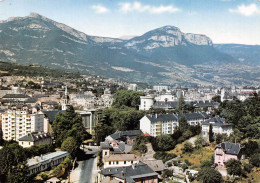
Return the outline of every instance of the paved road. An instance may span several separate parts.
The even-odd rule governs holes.
[[[77,163],[79,164],[77,168],[71,173],[71,182],[74,183],[95,183],[96,178],[97,174],[97,157],[90,157],[89,159],[82,161],[78,161]],[[98,152],[94,149],[95,154]]]

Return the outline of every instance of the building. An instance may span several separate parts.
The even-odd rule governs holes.
[[[50,153],[40,156],[36,156],[28,160],[27,163],[29,170],[29,176],[32,175],[37,174],[50,168],[59,164],[68,156],[69,156],[69,153],[65,151],[58,151]]]
[[[118,183],[122,182],[127,183],[142,183],[140,182],[158,183],[158,174],[152,170],[149,166],[141,162],[137,163],[130,166],[124,167],[106,168],[100,171],[99,174],[98,182],[105,183]]]
[[[157,85],[159,86],[153,86],[153,90],[160,92],[164,90],[167,91],[168,91],[169,87],[167,86]]]
[[[84,126],[86,131],[90,134],[94,134],[94,128],[96,127],[97,123],[96,115],[95,114],[96,110],[94,109],[91,110],[83,111],[78,110],[74,111],[82,117],[82,121],[83,125]]]
[[[2,116],[2,124],[3,138],[6,140],[10,140],[12,139],[18,141],[21,137],[26,135],[31,132],[34,132],[43,131],[44,123],[44,115],[35,113],[35,114],[30,113],[30,111],[21,109],[22,110],[16,109],[17,110],[10,109],[5,112]]]
[[[137,84],[129,84],[128,89],[128,90],[137,91]]]
[[[52,129],[52,124],[55,119],[56,115],[59,113],[64,113],[67,111],[57,110],[43,110],[40,112],[44,114],[44,127],[43,131],[47,133],[51,133],[53,132]]]
[[[140,101],[139,110],[148,110],[153,106],[154,102],[154,97],[150,96],[140,96]]]
[[[109,135],[104,139],[111,142],[115,140],[118,141],[122,141],[126,143],[127,144],[132,145],[134,142],[137,136],[142,135],[142,131],[140,130],[131,130],[127,131],[118,131],[113,134]]]
[[[214,162],[217,166],[218,169],[225,169],[225,162],[226,162],[231,159],[239,160],[244,159],[243,152],[243,147],[239,144],[228,142],[223,142],[219,144],[218,145],[215,149],[214,156]]]
[[[135,154],[110,154],[108,153],[107,155],[103,156],[103,160],[104,166],[102,167],[106,168],[117,167],[129,166],[138,162],[138,160]]]
[[[165,134],[173,134],[177,126],[179,126],[178,121],[182,116],[184,116],[189,124],[192,125],[199,125],[207,119],[208,119],[208,115],[205,113],[186,113],[184,114],[160,114],[150,115],[146,115],[141,119],[140,120],[140,129],[144,134],[147,133],[151,136],[155,136],[153,137],[159,136]]]
[[[209,129],[211,124],[212,126],[212,132],[214,133],[214,137],[217,134],[226,134],[228,136],[233,133],[233,124],[228,122],[227,120],[218,116],[216,116],[202,123],[202,137],[208,140],[209,136]]]
[[[19,145],[20,145],[25,148],[28,147],[32,146],[33,145],[39,145],[52,144],[52,138],[50,134],[49,133],[41,132],[34,132],[30,133],[24,136],[19,139]]]

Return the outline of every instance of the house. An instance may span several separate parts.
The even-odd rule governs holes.
[[[65,151],[58,151],[50,153],[40,156],[36,156],[28,160],[27,163],[29,171],[29,176],[32,175],[39,173],[48,169],[59,164],[68,156],[69,156],[69,153]]]
[[[134,143],[135,139],[137,136],[142,134],[142,131],[140,130],[131,130],[127,131],[118,131],[113,134],[110,135],[106,137],[107,142],[108,141],[112,141],[114,140],[118,141],[122,141],[126,143],[127,144],[132,145]]]
[[[162,160],[148,159],[144,160],[143,162],[149,166],[152,170],[159,174],[162,174],[163,170],[164,170],[166,169],[165,165]]]
[[[100,147],[102,151],[103,157],[111,153],[114,154],[119,154],[130,153],[132,146],[128,145],[125,144],[125,142],[113,140],[112,141],[108,140],[104,140],[106,141],[100,143]]]
[[[127,183],[132,183],[147,182],[158,183],[158,174],[152,170],[149,166],[141,162],[137,163],[130,166],[124,167],[106,168],[100,171],[99,174],[99,178],[98,182],[103,183],[118,183],[122,182]]]
[[[228,142],[223,142],[219,144],[218,145],[215,149],[214,156],[214,163],[217,165],[218,169],[223,169],[225,168],[225,164],[224,163],[231,159],[234,159],[239,160],[244,159],[243,152],[243,147],[239,144]]]
[[[228,136],[233,133],[233,124],[228,122],[227,120],[218,116],[216,116],[202,123],[202,137],[208,140],[209,136],[209,129],[211,124],[212,126],[212,130],[214,134],[214,135],[219,134],[226,134]]]
[[[129,166],[138,162],[138,160],[135,154],[108,154],[104,156],[103,157],[104,168],[119,167]]]
[[[49,133],[41,132],[32,132],[22,137],[18,140],[19,145],[20,145],[25,148],[28,147],[32,146],[33,145],[39,145],[52,144],[52,138]]]
[[[141,119],[140,120],[140,129],[143,133],[148,134],[155,137],[164,134],[173,134],[177,126],[179,125],[178,120],[183,116],[185,117],[189,125],[199,125],[207,119],[208,119],[208,115],[205,113],[186,113],[184,114],[164,114],[146,115]]]

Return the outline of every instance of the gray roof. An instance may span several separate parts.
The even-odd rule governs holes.
[[[205,113],[185,113],[183,114],[159,114],[151,115],[147,115],[147,117],[151,122],[166,121],[178,121],[179,118],[183,116],[188,120],[199,119],[207,119],[209,116]]]
[[[223,142],[219,144],[218,145],[215,149],[218,148],[222,148],[223,150],[226,154],[237,155],[239,154],[242,148],[240,144],[237,144],[229,142]]]
[[[49,133],[41,132],[31,132],[33,133],[29,133],[29,134],[24,136],[20,138],[19,137],[19,141],[23,141],[34,142],[44,139],[51,138],[51,135]]]
[[[29,98],[29,96],[28,95],[20,94],[7,94],[5,95],[1,98],[6,99],[20,98]]]
[[[197,101],[193,102],[193,106],[198,107],[212,107],[217,106],[220,104],[217,102],[207,100],[205,101]]]
[[[221,118],[218,116],[216,116],[202,123],[202,125],[206,125],[210,126],[208,125],[217,126],[233,126],[233,123],[229,123],[225,118]]]
[[[134,179],[147,177],[150,176],[158,176],[158,174],[152,170],[149,166],[141,162],[140,163],[132,165],[132,166],[123,167],[107,168],[100,171],[101,174],[105,176],[109,176],[116,177],[120,179],[126,180],[127,183],[133,183],[135,182]]]
[[[110,137],[111,137],[115,140],[117,140],[128,137],[134,137],[142,134],[142,131],[140,130],[130,130],[128,131],[118,131],[113,134],[110,135]]]
[[[36,156],[32,158],[27,161],[27,164],[29,167],[34,165],[41,164],[45,162],[48,162],[54,158],[61,157],[65,157],[71,154],[67,153],[69,152],[63,151],[58,151],[49,153],[43,155],[42,158],[38,156]]]
[[[153,108],[157,108],[172,109],[177,108],[178,104],[178,102],[177,101],[171,102],[158,102],[160,101],[157,102],[153,104]]]
[[[125,152],[125,143],[120,141],[121,142],[117,142],[116,140],[117,146],[118,147],[113,147],[113,144],[108,142],[109,141],[103,141],[105,142],[100,142],[100,148],[103,149],[111,149],[109,150],[116,154],[117,153],[119,153],[120,154]],[[127,151],[129,151],[128,148]]]
[[[54,120],[56,116],[59,112],[64,113],[67,111],[56,110],[48,111],[42,110],[44,111],[42,111],[49,120],[49,121],[51,124]]]

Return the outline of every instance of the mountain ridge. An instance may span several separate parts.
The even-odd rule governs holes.
[[[100,75],[131,81],[143,81],[153,83],[167,82],[170,83],[190,83],[210,85],[215,83],[220,84],[233,83],[222,70],[218,70],[218,65],[228,65],[237,64],[234,58],[220,49],[215,48],[210,38],[205,35],[186,33],[181,32],[179,28],[174,26],[165,26],[147,32],[140,36],[135,37],[129,40],[124,40],[115,38],[92,36],[86,34],[61,23],[55,21],[36,13],[33,13],[25,17],[11,18],[7,21],[2,21],[0,24],[0,61],[14,62],[22,64],[36,64],[85,73]],[[251,78],[245,79],[244,74],[240,70],[236,70],[233,74],[237,74],[242,78],[235,82],[242,83],[256,83],[250,81]],[[252,77],[259,78],[253,67],[243,72],[249,72],[253,71]],[[207,73],[213,69],[217,70],[216,73]],[[222,82],[223,77],[225,78]]]

